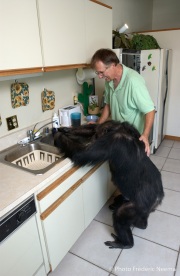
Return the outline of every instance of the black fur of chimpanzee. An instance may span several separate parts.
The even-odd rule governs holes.
[[[134,244],[131,228],[133,226],[143,229],[147,228],[147,222],[149,214],[160,204],[164,196],[160,172],[147,156],[145,152],[144,143],[139,140],[140,134],[135,128],[126,122],[122,123],[112,121],[108,121],[102,124],[93,124],[85,125],[75,128],[60,128],[55,137],[55,145],[68,157],[73,161],[75,165],[84,166],[88,164],[93,165],[103,161],[108,161],[112,177],[113,182],[122,194],[118,197],[113,215],[113,223],[114,229],[117,235],[112,234],[114,241],[108,241],[104,243],[111,248],[131,248]]]

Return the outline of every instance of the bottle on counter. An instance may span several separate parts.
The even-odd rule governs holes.
[[[66,127],[70,126],[69,121],[69,120],[68,116],[67,111],[63,110],[61,113],[61,126]]]
[[[52,132],[53,134],[57,132],[59,127],[60,127],[59,120],[59,118],[57,114],[55,112],[52,119],[53,124],[52,122]]]

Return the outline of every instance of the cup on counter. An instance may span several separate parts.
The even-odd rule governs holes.
[[[81,124],[81,113],[79,112],[73,112],[75,113],[71,113],[71,125],[74,127],[80,126]]]

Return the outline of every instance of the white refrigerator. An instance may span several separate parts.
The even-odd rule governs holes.
[[[168,70],[169,56],[170,50],[166,49],[141,50],[122,49],[114,49],[121,63],[135,70],[143,76],[145,80],[148,89],[151,97],[154,103],[156,112],[154,122],[150,136],[149,140],[151,147],[151,153],[155,153],[155,152],[162,141],[164,136],[163,128],[164,126],[165,110],[167,98],[168,90]]]

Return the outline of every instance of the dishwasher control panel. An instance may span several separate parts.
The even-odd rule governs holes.
[[[0,242],[1,242],[5,239],[20,226],[29,218],[35,213],[36,213],[36,209],[34,197],[31,197],[9,214],[2,219],[2,221],[0,221]]]

